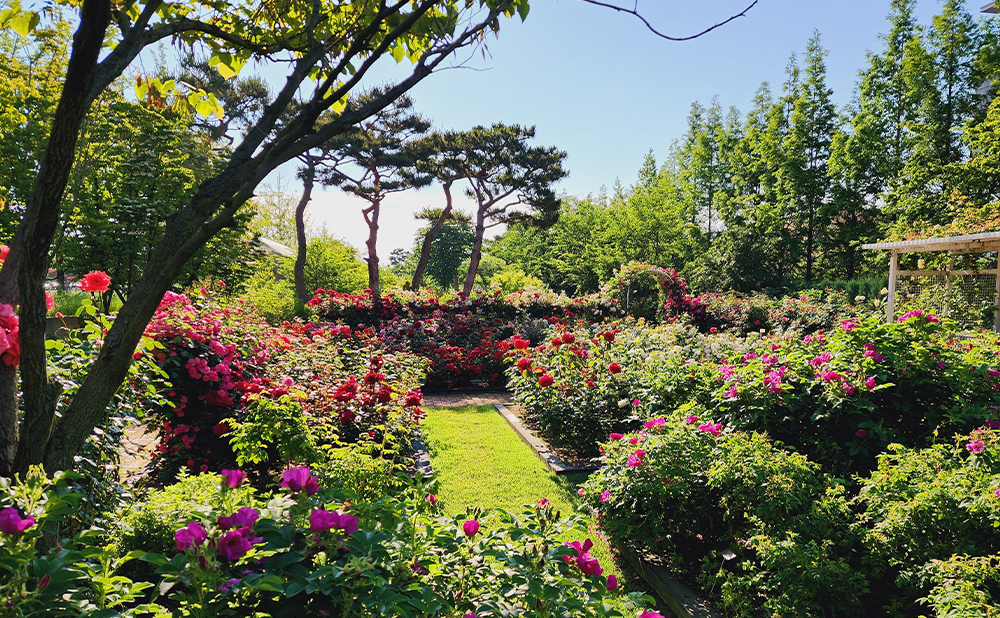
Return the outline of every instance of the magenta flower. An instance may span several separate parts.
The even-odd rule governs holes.
[[[309,467],[299,467],[286,470],[283,474],[280,486],[287,488],[293,493],[297,493],[304,490],[307,495],[314,495],[318,490],[318,479],[312,475]]]
[[[862,439],[868,436],[868,431],[864,429],[859,429],[859,430],[855,432],[855,436],[860,439]]]
[[[577,494],[578,492],[578,496],[582,497],[585,496],[585,491],[583,488],[579,488]]]
[[[707,423],[700,425],[697,429],[700,431],[707,432],[715,436],[720,435],[722,424],[720,423],[713,424],[711,423]]]
[[[857,324],[849,320],[841,320],[840,323],[841,328],[846,332],[849,332],[859,326]]]
[[[865,382],[865,386],[870,390],[874,390],[876,386],[876,382],[874,377],[868,377]]]
[[[190,522],[184,527],[179,529],[174,533],[177,550],[182,552],[188,550],[189,548],[203,545],[208,537],[207,532],[198,522]]]
[[[463,531],[466,536],[471,538],[477,534],[480,529],[480,524],[477,520],[471,519],[473,520],[468,520],[463,523]]]
[[[425,501],[433,506],[437,504],[437,498],[435,494],[427,494],[425,497]]]
[[[982,453],[985,449],[985,444],[981,440],[977,439],[972,439],[966,446],[967,450],[974,454]]]
[[[465,618],[479,618],[478,615],[471,611],[469,611],[462,617]]]
[[[537,506],[540,508],[545,508],[549,506],[549,502],[547,498],[543,498],[538,501]]]
[[[830,361],[832,359],[832,355],[828,352],[825,352],[820,355],[815,357],[809,361],[811,365],[818,367],[823,364]]]
[[[665,618],[657,612],[646,610],[639,614],[638,618]]]
[[[227,532],[219,539],[218,546],[218,551],[219,555],[231,562],[238,560],[242,557],[252,548],[252,544],[244,535],[241,530],[232,530]]]
[[[827,383],[840,380],[843,376],[835,371],[828,371],[830,372],[821,373],[820,376],[823,380],[823,381]]]
[[[609,591],[613,591],[617,589],[618,585],[618,581],[616,575],[612,574],[608,576],[606,584],[606,589]]]
[[[946,368],[946,364],[942,361],[937,361],[937,365],[940,369],[944,369]]]
[[[223,478],[224,487],[235,488],[239,486],[247,477],[245,473],[241,470],[222,470],[220,474]]]
[[[992,419],[987,419],[985,422],[986,427],[993,429],[1000,429],[1000,421]]]
[[[1000,489],[996,489],[998,490],[995,490],[994,495],[998,498],[1000,498]]]
[[[933,323],[937,323],[940,321],[937,317],[932,314],[928,313],[926,316],[927,321]]]
[[[17,534],[22,533],[29,528],[35,525],[35,521],[33,516],[29,516],[21,518],[16,508],[12,507],[7,507],[0,511],[0,532],[7,534]]]
[[[685,424],[690,425],[691,425],[697,422],[699,417],[697,415],[691,414],[693,415],[688,415],[685,419]]]
[[[318,509],[311,512],[309,519],[311,532],[323,532],[339,526],[340,521],[340,517],[338,512],[331,512],[324,509]]]
[[[610,497],[610,490],[606,490],[601,494],[600,499],[600,503],[605,503],[609,501]]]
[[[609,439],[612,440],[616,440],[614,441],[621,440],[624,436],[624,435],[620,433],[610,433],[609,435]]]
[[[641,466],[642,460],[634,453],[629,456],[627,463],[627,467],[635,468]]]
[[[848,396],[852,396],[854,395],[856,391],[856,387],[849,383],[845,383],[844,388],[845,388],[845,392]]]
[[[589,538],[582,544],[578,541],[565,543],[576,550],[578,556],[565,556],[564,558],[569,562],[576,565],[584,574],[599,576],[603,573],[603,569],[600,565],[598,560],[590,556],[589,551],[593,544]]]
[[[225,531],[234,528],[250,527],[254,525],[259,518],[259,513],[255,509],[248,507],[242,507],[235,513],[227,517],[222,517],[218,518],[217,522],[220,529]]]
[[[724,393],[724,397],[729,398],[737,398],[738,392],[737,385],[733,384],[730,389],[729,389]]]

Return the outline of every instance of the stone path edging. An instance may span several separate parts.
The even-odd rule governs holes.
[[[415,427],[412,432],[412,446],[414,459],[415,471],[421,473],[424,478],[431,478],[433,475],[429,452],[423,439],[422,433],[419,427]]]
[[[663,568],[644,560],[634,551],[628,548],[618,547],[618,553],[625,557],[632,568],[642,577],[673,615],[679,618],[719,618],[708,605],[689,588],[678,581]]]
[[[589,472],[599,470],[600,466],[567,466],[542,442],[525,427],[518,417],[508,410],[504,404],[498,403],[493,405],[508,424],[528,446],[532,448],[536,455],[552,473],[559,475],[581,472]]]

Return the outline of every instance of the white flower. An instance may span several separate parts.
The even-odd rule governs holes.
[[[626,399],[623,399],[618,401],[618,407],[621,408],[625,408],[629,406],[630,405],[630,401]]]

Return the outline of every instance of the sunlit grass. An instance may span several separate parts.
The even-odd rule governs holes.
[[[516,514],[520,512],[522,504],[535,504],[542,498],[547,498],[553,507],[565,516],[576,512],[578,503],[577,488],[586,478],[585,474],[558,476],[551,474],[530,448],[524,444],[492,406],[467,406],[469,407],[429,409],[423,425],[435,478],[439,483],[437,495],[448,512],[460,512],[469,507],[500,508]],[[605,570],[605,575],[615,574],[623,585],[621,590],[642,589],[641,583],[630,581],[632,574],[621,569],[613,560],[610,548],[596,533],[589,517],[590,533],[576,532],[563,541],[593,539],[594,545],[591,554],[598,559]]]

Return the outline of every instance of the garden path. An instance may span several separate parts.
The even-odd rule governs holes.
[[[469,406],[492,406],[496,404],[509,404],[512,398],[508,391],[476,391],[472,392],[442,392],[425,394],[423,405],[429,408],[447,408]]]

